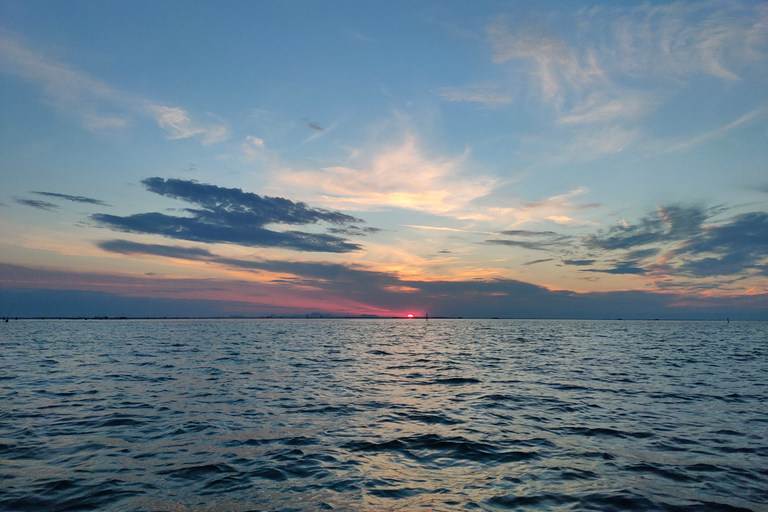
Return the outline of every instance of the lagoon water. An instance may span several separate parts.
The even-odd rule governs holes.
[[[0,510],[218,511],[389,510],[673,510],[768,510],[768,323],[492,320],[315,320],[127,321],[21,320],[0,324]]]

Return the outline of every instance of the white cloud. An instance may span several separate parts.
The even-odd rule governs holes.
[[[471,230],[454,228],[445,227],[441,227],[421,225],[402,225],[405,227],[416,229],[432,231],[444,231],[448,232],[469,233],[477,233],[479,234],[494,235],[498,233],[492,232]]]
[[[441,214],[454,213],[463,208],[472,200],[489,193],[494,180],[477,173],[466,173],[468,152],[455,156],[427,156],[419,146],[417,138],[409,133],[400,144],[352,151],[356,155],[355,162],[347,166],[331,166],[320,169],[294,172],[282,170],[275,175],[276,179],[291,188],[295,192],[303,190],[311,196],[322,195],[321,201],[326,205],[336,208],[367,209],[398,207]]]
[[[514,228],[527,223],[540,223],[548,221],[571,227],[598,225],[594,222],[578,218],[579,212],[597,207],[597,204],[585,204],[580,201],[581,197],[587,195],[590,190],[583,186],[565,193],[535,201],[523,203],[510,200],[509,205],[486,208],[490,215],[486,219],[498,222],[507,221],[506,229]]]
[[[668,98],[676,96],[697,76],[708,75],[727,82],[735,82],[759,62],[765,67],[768,38],[768,4],[757,5],[735,1],[716,0],[700,3],[677,2],[663,5],[643,4],[633,8],[607,6],[583,10],[571,15],[551,13],[549,20],[553,26],[570,25],[575,31],[550,31],[544,24],[532,22],[530,18],[515,19],[502,15],[487,26],[487,36],[494,52],[492,61],[508,70],[516,81],[528,82],[529,93],[551,108],[556,122],[564,128],[573,127],[569,142],[547,150],[553,161],[588,160],[625,150],[644,138],[640,123],[646,115],[658,109]],[[720,135],[745,120],[681,142],[669,144],[662,151],[680,151]]]
[[[551,215],[546,217],[546,219],[556,223],[562,225],[573,227],[578,226],[595,226],[599,225],[598,223],[584,220],[577,219],[564,215]]]
[[[246,138],[246,142],[252,146],[263,149],[265,145],[264,140],[254,136],[247,136]]]
[[[615,11],[594,10],[591,21],[605,25],[609,20],[611,29],[606,35],[608,39],[602,53],[606,59],[610,58],[618,70],[631,76],[660,76],[672,78],[688,78],[698,74],[709,74],[725,80],[736,80],[740,77],[732,67],[750,60],[764,59],[764,46],[768,30],[768,9],[765,4],[752,5],[734,1],[718,1],[714,2],[690,3],[678,2],[666,5],[644,4],[627,13],[614,18]],[[606,21],[601,19],[605,14],[610,18]]]
[[[265,141],[259,137],[248,135],[245,140],[241,145],[241,149],[247,160],[256,160],[256,159],[264,161],[269,160],[274,160],[276,156],[272,152],[267,150]]]
[[[695,4],[677,2],[666,5],[644,4],[633,9],[600,7],[580,12],[568,21],[597,43],[585,45],[581,37],[564,38],[549,32],[546,27],[523,19],[518,23],[505,16],[500,16],[486,28],[488,39],[494,50],[493,62],[509,67],[519,76],[528,74],[534,78],[532,84],[540,93],[542,100],[561,111],[560,123],[590,122],[644,114],[661,103],[657,97],[642,95],[619,84],[631,79],[657,80],[653,84],[675,90],[697,74],[708,74],[728,81],[739,80],[737,67],[754,66],[756,61],[765,60],[766,42],[768,38],[768,5],[751,6],[732,1],[715,1]]]
[[[438,95],[451,102],[473,102],[482,103],[488,106],[498,106],[512,103],[512,97],[497,91],[497,86],[493,85],[473,85],[464,87],[446,87],[435,90]]]
[[[653,107],[657,101],[648,94],[633,93],[627,93],[620,97],[612,99],[606,98],[604,94],[593,93],[582,103],[578,105],[560,117],[557,121],[562,124],[596,123],[623,122],[639,118]]]
[[[657,143],[656,145],[661,153],[666,153],[689,150],[707,141],[719,138],[741,125],[757,117],[766,113],[766,108],[762,107],[754,110],[744,115],[732,122],[718,128],[697,135],[686,140],[669,143]]]
[[[13,34],[3,30],[0,34],[0,71],[17,76],[40,87],[47,99],[55,108],[81,118],[85,127],[95,131],[128,126],[130,114],[149,115],[157,121],[159,127],[169,132],[174,140],[198,136],[204,144],[220,142],[228,138],[228,128],[221,123],[201,124],[191,120],[187,111],[180,108],[160,105],[139,96],[119,90],[64,63],[28,48]],[[114,109],[122,110],[123,116],[114,115]]]
[[[532,74],[538,79],[543,99],[559,106],[563,104],[565,89],[570,88],[579,89],[593,83],[605,74],[599,66],[593,53],[589,51],[579,56],[576,51],[559,38],[545,33],[542,27],[530,27],[513,33],[510,29],[508,19],[501,15],[496,21],[489,25],[487,31],[489,40],[496,52],[493,58],[493,63],[502,64],[515,59],[526,59],[534,61],[535,65]]]

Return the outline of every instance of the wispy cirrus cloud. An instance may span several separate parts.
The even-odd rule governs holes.
[[[160,127],[168,132],[171,139],[184,139],[196,136],[200,136],[202,143],[206,145],[223,141],[229,137],[229,131],[226,126],[222,124],[212,125],[206,125],[197,123],[191,120],[187,111],[177,107],[170,107],[159,105],[147,105],[146,107],[153,115],[157,121]]]
[[[739,80],[739,69],[748,63],[764,59],[765,43],[768,38],[768,9],[764,3],[729,1],[677,3],[659,5],[644,4],[628,10],[601,8],[590,11],[586,20],[591,30],[601,29],[607,38],[601,52],[622,72],[634,77],[651,75],[675,79],[686,79],[699,74],[707,74],[726,80]]]
[[[598,203],[582,203],[579,198],[589,193],[589,188],[582,186],[568,192],[533,201],[511,201],[506,194],[501,193],[505,187],[499,189],[488,195],[473,201],[474,206],[483,207],[489,211],[494,213],[497,219],[511,219],[511,227],[526,223],[552,222],[558,224],[571,227],[596,225],[597,223],[577,217],[584,211],[599,207]]]
[[[575,34],[590,33],[601,43],[587,46],[555,34],[543,24],[500,16],[487,27],[488,40],[495,50],[493,61],[498,64],[520,66],[534,78],[543,100],[559,107],[574,108],[574,113],[565,118],[570,122],[643,111],[649,98],[636,97],[637,92],[620,85],[621,79],[642,77],[666,80],[669,87],[681,87],[679,82],[700,74],[707,74],[729,81],[739,79],[737,68],[765,59],[765,44],[768,39],[768,8],[763,4],[716,1],[696,3],[678,2],[666,5],[644,4],[633,8],[613,7],[597,7],[566,16],[566,22],[577,28]]]
[[[560,160],[587,160],[622,151],[644,140],[640,124],[643,118],[680,93],[698,76],[710,76],[728,82],[737,82],[768,59],[768,9],[765,5],[733,1],[712,1],[695,3],[677,2],[666,5],[645,4],[631,8],[603,6],[571,13],[552,13],[545,24],[526,17],[498,16],[487,28],[487,39],[493,49],[493,62],[505,68],[535,98],[552,109],[553,118],[561,127],[574,129],[571,141],[559,149]],[[756,112],[750,112],[733,123],[686,140],[658,143],[662,152],[684,150],[719,136],[752,118]],[[570,31],[549,29],[555,25],[568,26]]]
[[[339,212],[310,207],[304,203],[297,203],[285,198],[262,196],[237,189],[199,183],[191,180],[148,178],[141,182],[150,191],[163,196],[181,200],[198,207],[183,209],[190,216],[184,217],[155,212],[121,216],[102,214],[91,214],[91,219],[100,225],[118,231],[160,235],[171,238],[207,243],[228,243],[246,246],[273,247],[299,251],[333,252],[340,253],[360,250],[360,246],[332,234],[312,233],[293,230],[277,231],[265,228],[269,224],[304,225],[325,222],[348,229],[350,233],[365,234],[365,230],[352,225],[365,221]]]
[[[600,66],[596,56],[592,51],[580,56],[576,50],[558,37],[549,33],[543,25],[534,25],[516,29],[512,29],[510,18],[501,14],[487,29],[488,38],[495,51],[493,62],[499,64],[517,60],[526,60],[534,63],[530,73],[536,77],[543,100],[561,106],[565,101],[565,87],[579,89],[595,82],[604,76],[605,72]]]
[[[48,103],[59,110],[80,118],[86,128],[97,131],[113,128],[121,128],[129,125],[133,116],[151,117],[173,139],[197,137],[206,145],[226,140],[230,134],[228,128],[220,122],[207,123],[193,120],[187,111],[178,107],[164,105],[114,87],[53,57],[32,49],[23,42],[19,36],[8,31],[0,31],[0,71],[23,79],[39,87]]]
[[[768,110],[764,107],[760,107],[745,114],[732,122],[712,130],[707,131],[686,139],[682,140],[667,142],[657,142],[652,145],[662,153],[666,153],[690,150],[704,143],[724,136],[740,126],[748,123],[748,122],[765,115]]]
[[[498,86],[485,84],[487,85],[473,85],[462,87],[445,87],[435,90],[435,93],[449,102],[471,102],[484,104],[485,106],[492,107],[506,105],[513,102],[512,97],[508,94],[500,92]]]

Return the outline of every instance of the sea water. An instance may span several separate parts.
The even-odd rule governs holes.
[[[216,511],[393,510],[768,510],[768,323],[491,320],[316,320],[127,321],[21,320],[0,324],[0,510]]]

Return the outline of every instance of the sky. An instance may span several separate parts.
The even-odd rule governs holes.
[[[347,1],[106,1],[0,0],[0,316],[237,316],[340,315],[550,318],[768,319],[768,3],[730,0],[697,2]]]

